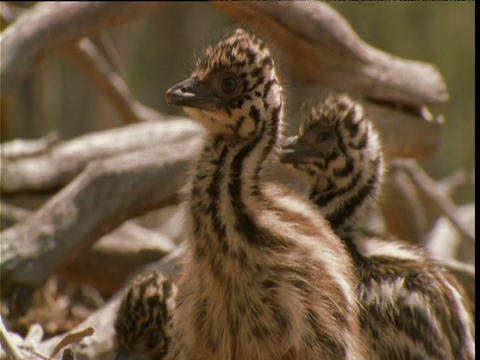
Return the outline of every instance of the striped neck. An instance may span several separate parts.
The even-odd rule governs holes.
[[[335,231],[346,230],[352,227],[357,227],[358,223],[365,219],[368,213],[375,205],[379,193],[381,180],[383,169],[383,162],[381,154],[370,153],[371,156],[352,156],[351,151],[346,151],[342,154],[344,165],[339,168],[333,167],[317,178],[312,179],[311,188],[309,197],[315,203]]]
[[[235,243],[242,240],[259,245],[260,238],[255,231],[256,226],[249,209],[257,209],[263,207],[263,195],[260,184],[260,178],[263,165],[276,151],[279,134],[279,127],[281,116],[281,105],[275,108],[270,109],[270,121],[258,121],[259,127],[254,136],[247,138],[227,138],[220,135],[209,135],[197,165],[190,201],[190,210],[193,223],[195,255],[200,259],[204,257],[207,251],[212,254],[220,251],[223,255],[231,251],[235,254],[244,249],[244,244]]]

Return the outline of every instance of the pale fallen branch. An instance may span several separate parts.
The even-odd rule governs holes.
[[[90,163],[80,175],[57,194],[32,216],[2,232],[2,258],[0,270],[2,274],[2,286],[19,284],[36,287],[42,284],[58,266],[65,264],[89,249],[98,239],[118,226],[126,220],[140,215],[151,210],[180,202],[177,193],[187,180],[187,173],[191,160],[198,151],[202,141],[198,137],[178,142],[169,146],[134,152]]]
[[[393,168],[385,174],[385,179],[382,186],[379,201],[379,205],[389,233],[404,241],[418,245],[422,243],[424,232],[426,229],[426,220],[424,211],[414,187],[409,178],[403,173]]]
[[[0,315],[0,340],[2,349],[5,350],[6,360],[21,360],[25,358],[17,347],[14,343],[10,338],[11,336],[5,326],[2,318]]]
[[[31,211],[3,202],[0,203],[1,219],[1,230],[3,230],[10,226],[15,224],[23,220],[33,213]]]
[[[430,178],[420,166],[413,160],[406,159],[401,161],[395,161],[394,165],[405,171],[405,172],[410,178],[420,193],[426,200],[430,207],[437,213],[445,216],[460,233],[467,239],[473,243],[475,242],[475,236],[474,231],[466,226],[456,212],[456,206],[450,198],[443,192],[444,190],[442,186],[438,187],[438,183]]]
[[[426,158],[435,154],[442,138],[443,132],[443,117],[440,116],[430,121],[426,121],[419,117],[409,113],[394,110],[390,107],[380,105],[365,101],[364,104],[366,114],[372,121],[376,129],[379,133],[382,144],[382,150],[387,161],[399,157],[417,158],[416,159]]]
[[[52,132],[39,139],[32,140],[16,139],[1,145],[2,160],[7,159],[11,160],[39,155],[46,152],[53,147],[53,145],[59,141],[59,136],[57,132]]]
[[[174,243],[168,238],[156,231],[149,230],[130,221],[125,223],[114,231],[102,237],[89,251],[82,254],[56,270],[55,274],[65,281],[93,286],[105,294],[112,294],[120,289],[126,278],[146,264],[159,260],[170,253],[175,247]],[[102,264],[109,264],[103,267]],[[98,271],[101,266],[102,271]]]
[[[67,141],[57,143],[45,152],[34,156],[15,159],[2,159],[1,166],[2,177],[1,186],[2,192],[35,191],[43,191],[57,188],[69,182],[92,160],[105,158],[144,149],[161,146],[167,149],[175,143],[200,135],[204,132],[199,125],[191,120],[177,118],[173,121],[141,123],[84,135]],[[9,147],[10,142],[3,145]]]

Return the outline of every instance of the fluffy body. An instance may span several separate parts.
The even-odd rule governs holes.
[[[281,189],[263,184],[260,180],[263,165],[277,152],[282,114],[282,95],[270,53],[261,42],[239,29],[234,34],[206,51],[192,76],[194,85],[210,91],[213,105],[196,101],[197,107],[187,107],[186,111],[210,131],[196,167],[190,199],[189,226],[191,230],[184,270],[179,286],[175,319],[175,333],[172,357],[180,360],[201,359],[241,360],[286,359],[363,359],[365,353],[358,320],[358,305],[354,291],[355,280],[350,259],[344,246],[311,204]],[[188,91],[180,85],[167,91],[167,100],[174,91]],[[232,77],[238,86],[231,90]]]

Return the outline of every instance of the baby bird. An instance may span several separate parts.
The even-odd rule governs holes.
[[[369,359],[388,360],[431,359],[473,359],[475,352],[474,337],[474,326],[467,307],[467,300],[462,289],[455,279],[425,253],[422,249],[369,233],[362,229],[368,210],[375,205],[379,192],[383,171],[382,153],[377,134],[362,107],[346,94],[332,94],[322,103],[312,108],[310,116],[299,128],[298,135],[287,140],[280,160],[298,170],[307,180],[310,186],[309,197],[347,246],[353,259],[358,278],[357,294],[362,307],[361,322],[368,340]]]
[[[186,112],[202,124],[209,131],[196,166],[189,201],[188,221],[191,230],[183,273],[180,280],[174,319],[173,359],[245,360],[298,359],[363,359],[365,351],[360,331],[353,269],[345,248],[313,206],[302,198],[260,181],[262,169],[278,150],[282,117],[282,92],[270,52],[260,40],[239,29],[216,45],[207,49],[190,78],[170,88],[165,95],[169,104],[183,106]]]
[[[117,348],[115,360],[161,360],[166,358],[171,340],[172,325],[171,321],[175,306],[176,286],[172,283],[167,275],[159,271],[151,271],[137,276],[131,283],[123,296],[114,325],[115,329]]]

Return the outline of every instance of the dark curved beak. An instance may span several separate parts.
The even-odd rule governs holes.
[[[166,93],[166,99],[169,105],[173,105],[203,109],[208,110],[213,110],[222,106],[222,100],[214,94],[208,86],[200,81],[195,77],[183,81],[171,87]]]
[[[310,158],[315,157],[316,154],[306,146],[302,142],[300,136],[292,136],[285,139],[282,144],[280,154],[280,162],[286,164],[302,163],[306,161]]]

